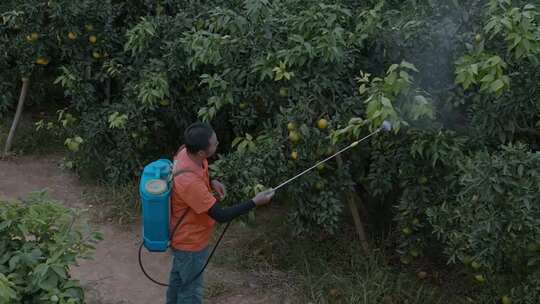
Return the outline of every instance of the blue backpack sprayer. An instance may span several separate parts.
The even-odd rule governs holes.
[[[157,281],[151,277],[144,268],[142,261],[142,249],[143,245],[149,252],[165,252],[170,246],[170,241],[187,213],[187,210],[180,218],[171,231],[169,226],[170,222],[170,209],[171,211],[170,199],[174,178],[180,174],[188,173],[191,171],[182,171],[174,172],[174,165],[170,160],[164,159],[160,159],[145,166],[140,179],[139,192],[142,204],[142,233],[143,241],[139,248],[138,254],[139,260],[139,265],[145,276],[153,282],[162,286],[168,286],[168,285]],[[334,154],[319,162],[295,176],[283,182],[273,189],[277,190],[325,162],[353,147],[370,137],[381,131],[390,131],[392,126],[388,121],[384,121],[378,129],[361,139],[340,150]],[[210,254],[205,264],[195,277],[188,281],[184,286],[188,285],[196,279],[203,273],[227,230],[231,222],[227,223]]]
[[[141,196],[143,218],[142,221],[142,229],[143,243],[139,246],[138,257],[139,265],[142,271],[147,278],[156,284],[163,286],[168,286],[168,284],[159,282],[151,277],[146,271],[142,262],[142,249],[143,245],[149,252],[164,252],[169,248],[171,239],[189,210],[186,210],[181,216],[175,225],[172,231],[169,230],[170,216],[170,196],[174,182],[174,178],[178,175],[191,172],[191,171],[182,170],[177,172],[173,171],[175,164],[166,159],[160,159],[145,166],[142,173],[139,188],[140,198]],[[210,254],[205,264],[199,272],[190,280],[183,285],[186,286],[197,279],[204,271],[222,239],[230,224],[230,221],[225,227]]]

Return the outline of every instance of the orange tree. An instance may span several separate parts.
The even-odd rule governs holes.
[[[539,270],[537,256],[539,221],[537,174],[539,139],[538,104],[533,96],[538,78],[539,40],[537,9],[530,1],[494,1],[411,7],[417,19],[413,22],[395,21],[410,26],[399,33],[404,39],[397,39],[399,47],[407,46],[410,36],[420,49],[413,52],[414,58],[406,48],[398,50],[424,74],[417,78],[419,86],[428,92],[435,107],[437,120],[415,124],[399,131],[400,137],[373,141],[368,175],[363,179],[368,186],[368,194],[380,201],[397,202],[395,214],[402,263],[408,265],[421,256],[437,256],[442,250],[450,263],[463,263],[469,270],[468,280],[477,284],[480,294],[477,300],[483,303],[504,302],[533,303],[540,299]],[[405,122],[401,96],[389,96],[385,87],[368,80],[361,80],[360,93],[367,93],[368,109],[375,101],[377,110],[351,120],[347,127],[336,132],[337,139],[343,135],[359,136],[351,133],[365,125],[375,127],[382,117]],[[431,43],[439,45],[435,52],[429,49]],[[461,13],[467,15],[467,19],[459,19]],[[403,9],[402,16],[407,16],[407,9]],[[381,101],[386,96],[386,105]]]

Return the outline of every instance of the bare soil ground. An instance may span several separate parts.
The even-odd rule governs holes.
[[[148,280],[142,273],[138,266],[137,252],[140,241],[140,227],[137,223],[126,226],[121,226],[106,222],[92,221],[94,228],[102,232],[105,239],[97,245],[93,260],[81,260],[79,266],[72,269],[72,275],[79,280],[85,289],[88,303],[113,304],[132,304],[165,303],[165,288],[156,285]],[[37,157],[33,156],[24,156],[6,160],[0,160],[0,199],[18,199],[26,196],[29,192],[47,189],[50,197],[71,207],[84,208],[93,208],[85,203],[83,193],[91,190],[80,183],[78,178],[72,173],[59,168],[60,156]],[[221,304],[250,304],[293,303],[288,298],[287,293],[263,280],[264,275],[247,271],[237,271],[232,268],[217,267],[211,264],[205,273],[206,287],[206,303]],[[147,252],[142,256],[147,269],[160,281],[167,282],[171,259],[169,253],[151,254]],[[238,242],[223,242],[222,246],[233,246]]]

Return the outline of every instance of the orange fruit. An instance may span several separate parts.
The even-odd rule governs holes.
[[[75,40],[77,38],[77,34],[74,32],[69,32],[68,34],[68,38],[71,40]]]
[[[474,279],[479,283],[485,283],[486,281],[485,277],[483,275],[479,274],[478,274],[474,276]]]
[[[40,58],[37,59],[36,62],[38,65],[44,65],[42,66],[48,65],[49,61],[48,59],[40,57]]]
[[[292,159],[296,161],[297,159],[298,161],[298,152],[296,151],[292,151],[291,156]]]
[[[32,42],[38,39],[39,39],[39,34],[36,32],[32,32],[31,34],[26,36],[26,40],[29,42]]]
[[[483,37],[479,34],[478,33],[475,37],[475,41],[478,42],[480,42],[482,38]]]
[[[326,129],[328,125],[328,121],[325,119],[323,118],[318,121],[317,125],[320,130],[322,130]]]
[[[160,101],[160,105],[164,106],[168,106],[170,104],[170,100],[166,99],[164,99]]]
[[[300,141],[300,137],[299,133],[295,131],[291,131],[289,134],[288,139],[289,137],[289,139],[292,143],[296,143]]]
[[[293,122],[289,122],[287,125],[287,129],[290,131],[292,131],[296,129],[296,124]]]
[[[402,229],[403,234],[407,235],[411,235],[412,234],[412,230],[408,227],[406,227]]]
[[[91,35],[88,39],[91,44],[95,44],[97,41],[97,37],[93,35]]]

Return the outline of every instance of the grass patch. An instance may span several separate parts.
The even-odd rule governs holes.
[[[45,129],[37,130],[36,129],[35,123],[42,119],[49,121],[55,119],[45,112],[40,112],[38,113],[23,113],[19,122],[13,141],[10,155],[14,156],[29,155],[41,155],[54,154],[63,152],[65,148],[63,144],[62,138],[53,132]],[[12,115],[3,115],[0,124],[0,145],[2,153],[4,149],[5,145],[13,119]]]
[[[209,299],[217,297],[227,293],[230,290],[224,282],[212,282],[206,286],[204,296],[207,299]]]
[[[459,295],[449,291],[456,285],[443,286],[428,279],[418,279],[413,268],[401,269],[399,265],[392,265],[384,252],[379,249],[385,246],[377,246],[369,256],[363,255],[360,245],[354,238],[354,233],[345,232],[334,238],[296,238],[289,235],[287,226],[283,224],[286,219],[285,211],[276,205],[259,212],[255,225],[246,225],[235,222],[230,228],[212,262],[223,267],[233,267],[261,274],[265,286],[290,289],[295,299],[294,303],[330,303],[389,304],[406,303],[411,304],[464,303]],[[218,237],[220,233],[214,233],[214,238]]]
[[[94,221],[101,222],[112,222],[121,225],[131,224],[140,218],[140,201],[138,191],[138,186],[135,182],[123,185],[115,185],[113,186],[101,184],[93,184],[89,181],[83,181],[87,185],[87,189],[83,194],[83,200],[86,204],[92,210],[91,214]]]

